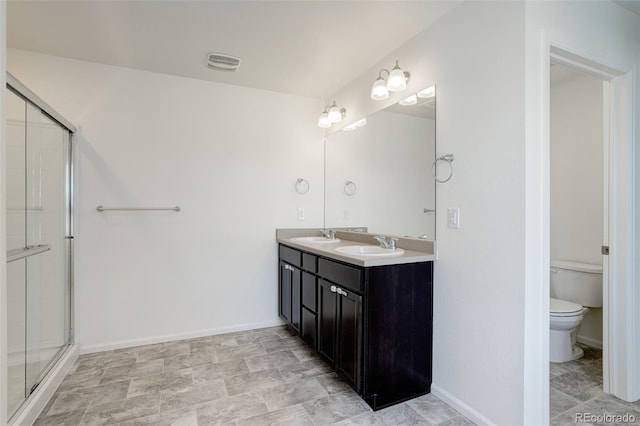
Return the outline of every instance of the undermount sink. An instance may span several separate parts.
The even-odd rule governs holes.
[[[323,236],[309,236],[307,237],[295,237],[290,239],[290,241],[294,242],[303,243],[336,243],[341,241],[341,240],[337,238],[333,239],[330,239]]]
[[[378,246],[368,245],[359,245],[357,246],[347,246],[335,248],[334,250],[341,253],[350,255],[363,256],[379,257],[388,256],[398,256],[403,254],[404,250],[400,248],[393,249],[389,249]]]

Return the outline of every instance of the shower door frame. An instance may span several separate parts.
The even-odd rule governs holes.
[[[63,128],[67,133],[67,146],[64,155],[64,199],[65,213],[64,234],[66,258],[64,267],[66,281],[65,286],[68,293],[68,309],[65,309],[65,333],[67,337],[64,344],[46,367],[36,384],[19,407],[6,421],[10,424],[32,423],[37,417],[51,395],[60,383],[77,357],[77,347],[75,343],[74,274],[74,204],[75,183],[74,168],[74,135],[77,130],[75,126],[67,120],[7,71],[6,76],[6,88],[18,96],[39,109],[41,113]],[[2,414],[8,416],[8,411]]]

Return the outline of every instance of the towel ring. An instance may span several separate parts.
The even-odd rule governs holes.
[[[307,180],[302,178],[298,178],[295,185],[295,189],[297,193],[301,194],[305,194],[309,191],[310,187],[309,183]]]
[[[439,183],[444,183],[448,182],[451,178],[453,173],[452,163],[454,160],[454,154],[446,154],[435,159],[432,166],[432,174],[435,181]],[[447,178],[442,180],[437,178],[436,171],[436,166],[438,161],[446,161],[449,165],[449,174]]]
[[[353,196],[357,191],[357,187],[355,183],[349,180],[346,180],[344,186],[344,192],[349,196]]]

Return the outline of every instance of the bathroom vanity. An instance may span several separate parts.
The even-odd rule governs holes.
[[[380,256],[353,256],[342,254],[334,249],[358,244],[339,232],[340,242],[308,243],[292,242],[291,238],[279,236],[279,316],[311,347],[350,384],[357,393],[375,410],[430,392],[432,355],[433,269],[434,254],[407,250],[402,255]],[[375,243],[371,235],[363,234],[356,237]]]

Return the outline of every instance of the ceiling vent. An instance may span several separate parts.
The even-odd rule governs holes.
[[[208,53],[207,58],[207,66],[212,69],[224,71],[236,71],[240,64],[240,58],[235,57],[230,55],[219,53]]]

